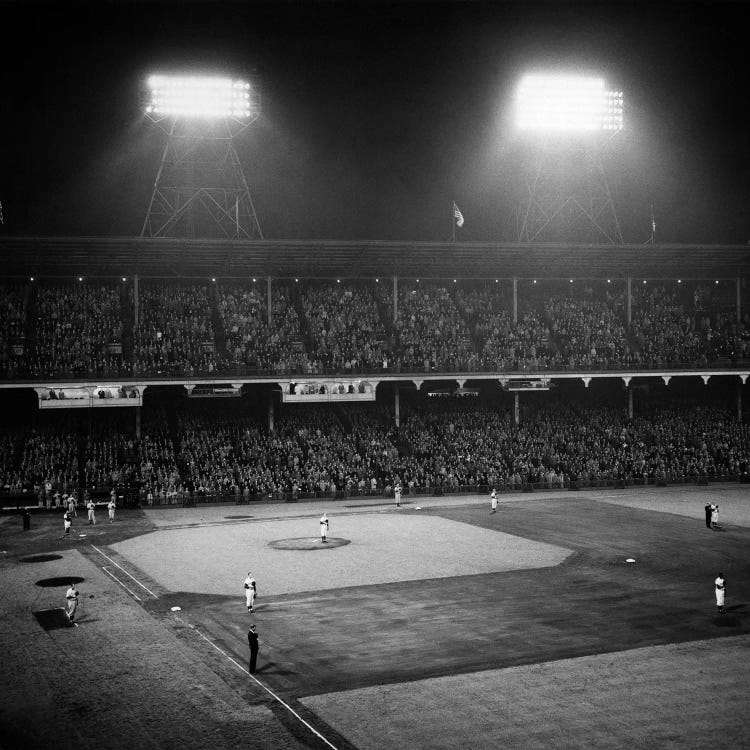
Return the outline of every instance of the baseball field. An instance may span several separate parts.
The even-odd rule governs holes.
[[[79,514],[69,537],[62,539],[62,513],[34,513],[29,531],[23,531],[20,515],[0,515],[1,676],[0,747],[101,749],[150,748],[337,748],[341,750],[533,748],[736,748],[748,745],[750,679],[750,489],[735,485],[504,494],[494,515],[487,496],[407,498],[401,509],[382,499],[121,510],[111,525],[102,511],[95,526]],[[254,622],[261,643],[256,674],[248,673],[247,629]],[[75,628],[64,614],[66,588],[74,581],[80,593]],[[246,611],[243,582],[249,571],[257,580],[258,596],[253,613]],[[720,571],[727,580],[726,607],[717,612],[713,582]],[[703,518],[706,502],[719,504],[720,528],[708,529]],[[330,524],[326,545],[320,541],[319,517],[326,511]]]

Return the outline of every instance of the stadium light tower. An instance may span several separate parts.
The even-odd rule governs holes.
[[[515,125],[523,137],[524,155],[523,162],[524,190],[519,213],[519,242],[582,241],[597,243],[622,244],[623,239],[602,161],[603,148],[623,127],[623,92],[608,89],[603,78],[572,75],[529,74],[521,79],[516,90]]]
[[[254,239],[263,237],[234,141],[260,114],[260,100],[257,89],[248,81],[216,76],[174,75],[159,75],[148,77],[143,105],[144,113],[167,134],[167,138],[141,234],[145,237],[218,238]]]

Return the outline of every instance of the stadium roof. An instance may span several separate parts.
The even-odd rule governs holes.
[[[604,245],[406,242],[387,241],[197,240],[136,238],[0,237],[0,260],[5,278],[86,276],[99,278],[125,276],[189,278],[232,277],[368,278],[389,277],[436,279],[457,278],[478,280],[519,278],[556,279],[570,278],[703,279],[723,279],[750,276],[750,245]]]

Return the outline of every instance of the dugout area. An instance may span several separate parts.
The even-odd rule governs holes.
[[[254,621],[262,642],[256,678],[339,748],[620,747],[634,745],[696,747],[741,745],[748,725],[744,710],[750,681],[748,673],[750,570],[750,514],[744,488],[723,487],[546,493],[502,497],[497,514],[489,514],[489,502],[480,497],[420,499],[421,509],[307,503],[253,507],[251,518],[232,518],[232,507],[138,510],[137,533],[98,538],[96,550],[83,538],[75,550],[112,582],[110,596],[87,603],[89,617],[107,618],[106,603],[140,611],[160,632],[160,639],[187,649],[224,687],[250,705],[265,705],[302,746],[327,746],[304,730],[236,665],[247,665],[246,629]],[[325,509],[331,522],[330,534],[350,543],[331,550],[273,548],[274,541],[315,537],[317,519]],[[712,532],[703,523],[703,506],[708,495],[721,505],[723,529]],[[250,569],[258,582],[257,612],[245,611],[242,581]],[[718,616],[713,597],[713,580],[720,569],[728,580],[727,608]],[[44,573],[50,577],[60,561],[47,561]],[[721,717],[710,710],[711,700],[724,706]],[[62,562],[71,571],[69,551]]]

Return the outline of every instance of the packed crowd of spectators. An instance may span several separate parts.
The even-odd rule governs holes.
[[[384,346],[386,334],[374,296],[367,286],[325,284],[306,287],[301,296],[302,307],[307,324],[311,350],[321,362],[323,371],[334,371],[346,373],[369,372],[381,369],[383,360],[388,358]]]
[[[192,376],[202,374],[308,374],[375,372],[529,372],[721,365],[727,367],[750,358],[750,316],[746,313],[738,320],[736,299],[725,284],[633,284],[629,309],[624,283],[526,283],[518,292],[515,322],[512,291],[507,283],[445,284],[400,280],[395,307],[392,284],[308,282],[304,284],[273,283],[269,316],[267,291],[251,283],[194,284],[150,281],[140,282],[136,317],[133,285],[81,284],[0,286],[0,371],[7,377],[45,377]]]
[[[0,372],[14,373],[23,367],[25,350],[28,289],[26,285],[0,283]]]
[[[695,317],[686,312],[676,289],[668,290],[662,285],[645,287],[637,287],[633,294],[632,334],[636,344],[636,358],[645,364],[663,365],[682,362],[692,362],[698,364],[708,364],[708,350],[706,338],[697,331]]]
[[[447,287],[435,283],[404,284],[398,288],[398,315],[393,325],[394,337],[394,355],[402,370],[422,372],[476,370],[478,366],[479,356],[473,345],[469,329]],[[393,309],[393,293],[385,284],[378,287],[384,309]]]
[[[0,476],[4,492],[48,495],[84,487],[88,490],[131,484],[138,485],[144,503],[183,502],[187,497],[228,496],[237,500],[366,494],[388,495],[397,480],[408,492],[484,491],[487,487],[520,488],[530,483],[559,488],[574,482],[693,481],[700,477],[747,478],[750,474],[750,427],[718,403],[669,402],[661,396],[643,402],[637,416],[628,420],[626,408],[590,399],[568,400],[550,395],[524,404],[518,425],[505,407],[478,403],[473,398],[417,399],[405,403],[400,428],[396,427],[391,409],[378,403],[357,405],[345,410],[313,405],[285,409],[271,430],[238,403],[190,403],[175,408],[172,424],[163,406],[152,406],[143,421],[141,437],[136,440],[130,418],[110,416],[96,424],[80,422],[73,428],[61,414],[47,415],[25,430],[5,431],[0,435]]]
[[[78,431],[71,428],[69,419],[64,422],[49,415],[44,418],[40,415],[36,425],[30,429],[17,431],[11,437],[11,443],[7,444],[2,456],[4,463],[1,470],[5,488],[46,497],[49,503],[54,491],[66,491],[79,486],[79,468]]]
[[[29,344],[30,350],[27,359],[31,377],[79,377],[83,376],[116,377],[128,366],[122,356],[123,321],[121,305],[121,288],[114,284],[90,284],[80,283],[36,287],[35,311]]]
[[[192,375],[197,372],[212,373],[216,370],[215,341],[208,287],[202,284],[153,283],[140,283],[138,293],[138,322],[135,330],[133,368],[134,374]],[[131,305],[134,303],[132,286],[130,290]]]
[[[268,315],[267,296],[254,287],[232,284],[218,288],[218,309],[225,333],[227,358],[235,366],[245,366],[251,371],[263,371],[280,373],[307,372],[310,368],[308,359],[304,352],[299,317],[292,303],[290,290],[287,285],[277,285],[272,289],[270,321]]]
[[[606,289],[598,299],[591,287],[587,286],[575,296],[554,294],[547,297],[544,303],[544,317],[549,322],[551,338],[558,358],[569,367],[579,367],[587,369],[603,369],[627,362],[630,354],[624,320],[625,299],[623,295],[614,294]]]

